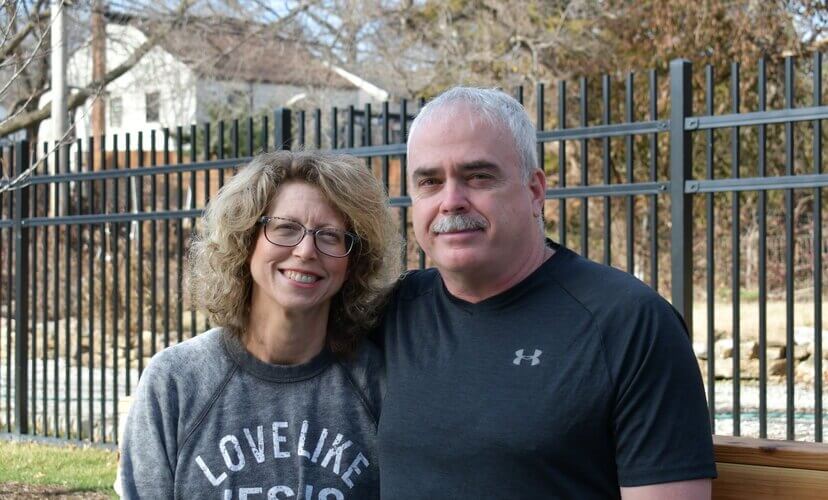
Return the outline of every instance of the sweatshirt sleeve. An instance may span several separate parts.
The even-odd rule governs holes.
[[[170,364],[163,362],[163,353],[159,353],[152,361],[144,372],[137,387],[135,398],[127,419],[122,445],[121,468],[121,482],[124,498],[174,498],[174,477],[177,452],[178,416],[176,384],[164,366]]]

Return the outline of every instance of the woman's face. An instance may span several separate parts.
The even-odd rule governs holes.
[[[327,313],[331,298],[340,290],[346,278],[349,257],[332,257],[321,252],[315,247],[313,234],[306,234],[298,245],[289,247],[275,245],[266,239],[264,230],[260,229],[249,262],[253,282],[252,301],[258,307],[276,308],[286,315]],[[330,205],[318,188],[300,181],[289,181],[280,186],[271,205],[269,216],[299,223],[308,229],[328,228],[343,231],[347,230],[343,216]]]

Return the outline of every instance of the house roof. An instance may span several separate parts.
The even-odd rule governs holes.
[[[199,76],[221,80],[259,82],[302,86],[350,89],[358,87],[326,65],[298,42],[273,33],[266,25],[226,18],[202,18],[192,18],[170,31],[162,40],[159,45],[193,70]],[[161,27],[156,24],[135,23],[133,18],[130,23],[148,35]]]

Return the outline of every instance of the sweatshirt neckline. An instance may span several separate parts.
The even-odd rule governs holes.
[[[333,355],[327,347],[307,362],[293,365],[283,365],[268,363],[260,360],[255,357],[244,347],[239,338],[224,331],[222,335],[222,341],[224,348],[231,360],[244,370],[259,378],[276,382],[295,382],[315,377],[329,367],[333,361]]]

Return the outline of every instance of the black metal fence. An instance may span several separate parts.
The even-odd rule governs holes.
[[[720,433],[823,441],[822,294],[822,187],[828,185],[828,175],[822,174],[822,120],[828,119],[828,107],[822,105],[822,56],[809,60],[784,59],[778,78],[765,75],[771,65],[760,60],[751,74],[753,111],[743,112],[740,65],[728,68],[729,107],[716,102],[724,92],[711,67],[694,83],[691,63],[679,59],[670,63],[668,83],[660,84],[657,71],[647,72],[647,86],[636,86],[634,75],[604,76],[597,82],[580,79],[576,95],[562,81],[553,89],[538,84],[529,97],[520,87],[516,97],[533,101],[538,129],[538,154],[549,181],[545,211],[549,235],[585,255],[628,270],[669,296],[694,333],[707,388],[712,423]],[[411,268],[430,264],[411,238],[404,138],[415,108],[403,99],[398,105],[330,110],[325,128],[322,111],[277,110],[273,115],[219,124],[67,143],[68,164],[61,164],[55,147],[21,142],[3,151],[0,190],[0,418],[4,431],[114,443],[118,437],[120,400],[131,392],[152,353],[210,327],[191,306],[186,292],[186,247],[204,206],[232,172],[256,151],[278,148],[327,148],[362,157],[387,188],[402,236],[408,241],[402,260]],[[796,331],[797,312],[807,309],[806,330]],[[623,99],[613,94],[613,81],[621,80]],[[552,90],[557,94],[555,110],[545,95]],[[694,99],[693,88],[701,86],[704,99]],[[599,83],[601,99],[590,100]],[[800,91],[808,80],[810,98]],[[767,110],[769,96],[779,109]]]

